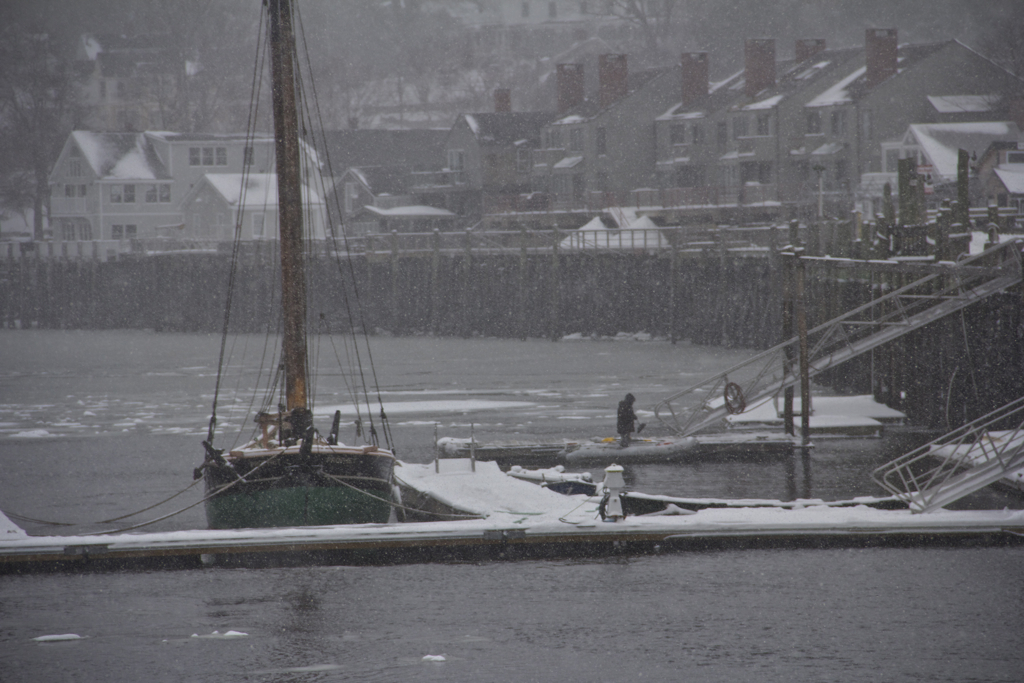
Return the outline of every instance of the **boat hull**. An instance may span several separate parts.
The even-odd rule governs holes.
[[[376,523],[387,523],[391,514],[393,457],[388,453],[376,452],[363,455],[314,454],[307,462],[297,462],[290,454],[230,460],[230,467],[209,470],[206,475],[207,499],[205,503],[208,525],[212,529],[256,528]]]

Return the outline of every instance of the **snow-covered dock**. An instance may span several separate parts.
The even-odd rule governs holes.
[[[857,499],[837,505],[815,500],[771,504],[767,501],[710,501],[730,505],[687,511],[670,505],[660,514],[629,516],[616,522],[601,521],[597,497],[563,495],[505,475],[492,463],[476,463],[474,467],[436,471],[434,465],[404,465],[396,470],[404,488],[414,488],[440,501],[451,512],[473,518],[429,522],[237,530],[204,530],[76,536],[29,536],[0,514],[0,573],[53,570],[116,569],[150,567],[190,568],[211,564],[252,564],[380,563],[492,558],[580,555],[715,547],[723,545],[796,545],[819,546],[942,543],[1016,543],[1024,541],[1024,510],[954,511],[914,514],[907,510],[885,510],[869,506],[875,499]]]

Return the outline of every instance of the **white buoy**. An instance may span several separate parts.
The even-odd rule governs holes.
[[[617,522],[625,517],[620,496],[625,485],[622,466],[612,464],[605,469],[604,487],[605,491],[603,501],[603,512],[602,517],[604,521]]]

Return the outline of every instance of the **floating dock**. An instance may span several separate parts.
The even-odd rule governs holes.
[[[405,465],[395,469],[404,490],[414,490],[438,502],[438,515],[449,515],[444,521],[312,527],[105,534],[82,536],[30,536],[0,514],[0,573],[158,568],[179,569],[216,565],[267,566],[314,564],[385,564],[409,562],[593,556],[620,553],[632,554],[721,547],[854,546],[937,544],[1014,544],[1024,542],[1024,510],[940,511],[924,514],[873,507],[880,499],[868,498],[833,503],[817,500],[781,501],[709,501],[697,511],[683,509],[664,496],[666,504],[661,513],[629,516],[615,522],[601,521],[597,496],[566,496],[503,474],[493,462],[438,465]]]

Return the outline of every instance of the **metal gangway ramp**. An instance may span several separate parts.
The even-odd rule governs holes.
[[[1024,396],[1013,402],[900,457],[874,471],[871,475],[877,483],[896,497],[906,502],[913,512],[922,513],[936,510],[997,481],[1016,470],[1024,467]]]
[[[929,274],[812,329],[807,334],[809,373],[811,377],[931,323],[1021,282],[1022,278],[1021,238],[1011,238],[980,253],[956,262],[929,264]],[[725,417],[775,397],[785,388],[800,383],[799,373],[794,371],[799,357],[800,339],[795,337],[664,399],[653,409],[657,418],[675,434],[689,436],[717,424]]]

